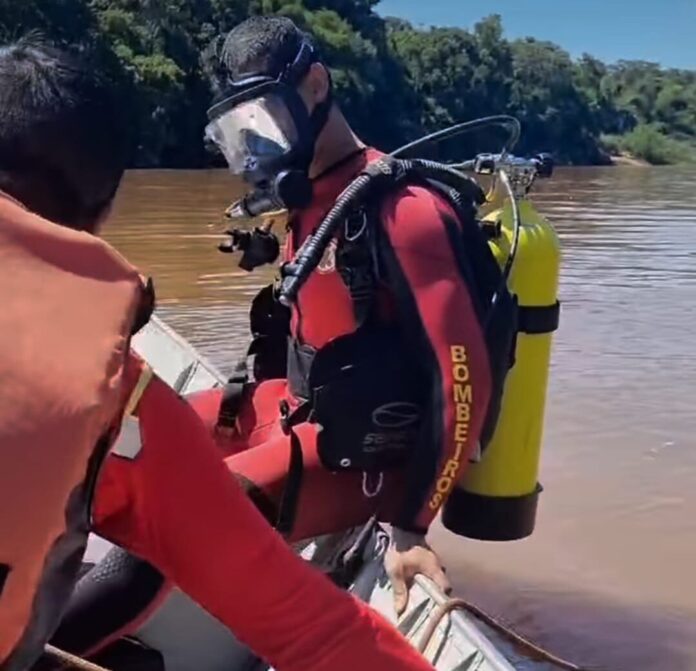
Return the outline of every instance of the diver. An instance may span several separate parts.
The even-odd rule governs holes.
[[[482,327],[475,262],[470,263],[454,242],[462,226],[462,215],[425,183],[393,192],[346,224],[340,238],[331,243],[290,310],[279,304],[273,286],[260,293],[251,309],[255,382],[248,383],[242,367],[223,394],[216,390],[199,394],[190,402],[214,430],[230,470],[243,479],[255,500],[291,541],[358,526],[374,515],[391,525],[392,541],[385,561],[393,586],[397,613],[405,609],[409,584],[417,573],[425,574],[447,592],[449,584],[441,563],[424,538],[429,526],[477,449],[492,398],[499,390]],[[253,215],[280,208],[289,211],[284,262],[289,263],[349,183],[383,154],[358,139],[333,98],[331,75],[308,37],[287,17],[252,17],[231,30],[221,49],[219,95],[210,112],[206,136],[223,154],[232,172],[244,179],[251,191],[234,209]],[[301,449],[302,473],[287,456]],[[467,382],[464,396],[458,399],[458,382]],[[473,221],[473,208],[466,209],[467,225]]]
[[[51,47],[27,40],[0,49],[0,255],[3,259],[0,374],[0,477],[4,500],[0,512],[0,667],[5,671],[24,671],[33,665],[54,630],[77,577],[90,529],[151,563],[278,669],[290,671],[364,668],[421,671],[431,668],[399,634],[371,609],[337,588],[294,554],[281,537],[268,526],[233,479],[198,415],[128,349],[129,337],[146,323],[155,303],[152,287],[114,250],[95,236],[106,222],[127,162],[125,116],[114,89],[92,66]],[[141,439],[127,451],[118,440],[123,418]]]

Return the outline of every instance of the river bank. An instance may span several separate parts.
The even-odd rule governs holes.
[[[611,165],[614,166],[643,167],[651,167],[651,164],[643,159],[636,158],[626,154],[618,154],[610,156]]]

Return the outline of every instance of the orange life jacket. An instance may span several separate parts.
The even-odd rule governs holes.
[[[105,242],[94,236],[60,227],[25,210],[19,203],[0,193],[0,442],[0,670],[23,671],[34,663],[57,625],[76,578],[88,536],[91,495],[99,467],[120,428],[121,419],[133,388],[139,389],[139,363],[128,359],[129,344],[144,296],[143,284],[138,272]]]

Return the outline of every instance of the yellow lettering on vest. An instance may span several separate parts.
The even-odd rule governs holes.
[[[472,384],[461,384],[468,382],[470,377],[470,372],[468,364],[468,354],[465,346],[459,345],[451,345],[450,352],[452,377],[454,381],[453,390],[453,397],[455,405],[454,440],[456,447],[454,456],[447,460],[435,485],[435,490],[428,504],[431,510],[437,510],[443,502],[445,496],[450,492],[456,481],[460,466],[462,457],[465,452],[469,438],[469,432],[471,416],[471,407],[473,396]]]
[[[447,462],[443,471],[443,476],[453,478],[457,478],[457,470],[459,465],[458,461],[453,460],[455,459],[451,459],[447,461]]]
[[[472,401],[472,389],[471,385],[464,386],[460,384],[454,384],[454,399],[456,404],[470,404]]]
[[[451,361],[454,363],[465,363],[467,360],[467,356],[466,349],[464,346],[453,345],[451,348]]]
[[[455,441],[462,442],[466,442],[468,439],[468,431],[469,427],[468,424],[460,423],[455,425]]]
[[[429,508],[434,511],[438,509],[440,506],[442,502],[442,497],[439,493],[435,493],[431,499],[429,503]]]
[[[452,484],[452,479],[445,477],[441,477],[438,481],[436,487],[437,491],[441,494],[447,494]]]
[[[469,379],[469,367],[465,364],[456,364],[453,366],[452,373],[455,381],[460,382],[467,382]]]
[[[456,422],[469,422],[470,418],[470,406],[467,404],[457,404],[456,409]]]

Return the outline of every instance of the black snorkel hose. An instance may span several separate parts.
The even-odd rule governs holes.
[[[435,180],[471,196],[471,200],[480,206],[485,200],[485,195],[476,182],[453,167],[438,162],[419,159],[397,159],[400,154],[426,144],[489,126],[501,126],[512,130],[504,151],[512,147],[519,137],[520,129],[519,121],[512,116],[498,115],[461,123],[421,138],[402,147],[367,167],[339,196],[331,209],[316,230],[305,242],[292,260],[282,267],[282,280],[279,295],[280,302],[288,307],[294,303],[302,286],[318,265],[327,247],[334,237],[339,227],[346,219],[356,203],[360,203],[388,184],[403,180],[408,176],[415,176],[421,180]]]

